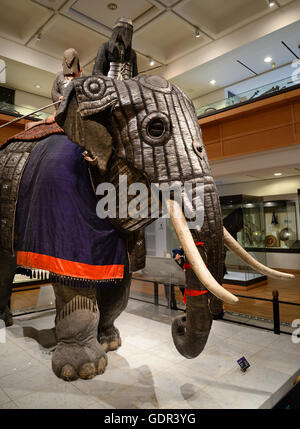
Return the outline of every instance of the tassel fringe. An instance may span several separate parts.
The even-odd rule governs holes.
[[[16,273],[24,275],[32,279],[40,280],[45,281],[49,281],[49,283],[60,284],[74,288],[94,288],[106,286],[110,286],[119,285],[123,279],[114,279],[94,280],[78,278],[66,276],[59,275],[54,273],[42,270],[34,269],[30,269],[22,267],[18,267]]]

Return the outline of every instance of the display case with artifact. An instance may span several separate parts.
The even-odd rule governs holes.
[[[265,201],[264,204],[265,221],[266,229],[265,245],[267,250],[282,249],[293,249],[297,248],[297,230],[296,203],[291,200],[276,200],[274,201]]]
[[[265,229],[263,205],[263,197],[244,195],[234,195],[232,196],[224,196],[220,197],[224,226],[253,257],[261,263],[266,264],[266,253],[264,252],[265,234]],[[226,250],[225,257],[224,277],[223,284],[227,285],[233,288],[246,290],[263,285],[267,283],[267,276],[258,273],[243,262],[231,252]]]

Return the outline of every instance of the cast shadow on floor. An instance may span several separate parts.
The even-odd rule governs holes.
[[[46,349],[49,349],[55,347],[57,343],[55,329],[55,327],[54,327],[50,329],[45,329],[39,330],[35,328],[29,326],[25,326],[24,328],[23,326],[23,336],[34,340],[42,347]]]

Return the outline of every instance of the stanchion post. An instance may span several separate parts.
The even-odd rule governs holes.
[[[154,282],[154,303],[155,305],[159,305],[159,301],[158,288],[158,283],[156,282]]]
[[[278,290],[273,290],[273,317],[274,329],[274,333],[280,335],[280,322],[279,303],[279,294]]]

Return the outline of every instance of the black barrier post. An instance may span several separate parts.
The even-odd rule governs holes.
[[[273,290],[273,315],[274,329],[274,333],[280,335],[280,322],[279,303],[279,295],[278,290]]]
[[[159,301],[158,288],[158,283],[156,282],[154,282],[154,303],[155,305],[159,305]]]

